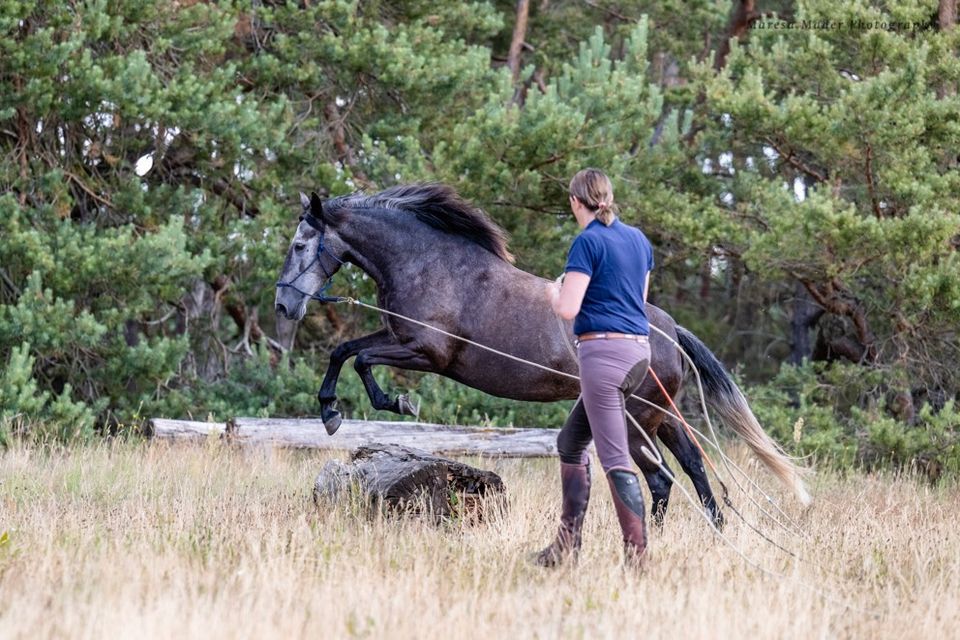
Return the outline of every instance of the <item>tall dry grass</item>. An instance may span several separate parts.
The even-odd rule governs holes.
[[[782,545],[802,549],[807,559],[799,563],[768,545],[731,517],[727,535],[762,565],[790,576],[776,580],[751,567],[714,539],[696,512],[676,493],[664,530],[652,533],[651,561],[644,575],[636,576],[620,567],[620,543],[608,488],[597,472],[585,533],[585,548],[577,569],[541,570],[526,563],[526,555],[551,539],[559,504],[556,460],[487,460],[480,464],[501,473],[510,493],[510,509],[480,526],[362,518],[351,504],[318,512],[311,500],[312,479],[329,455],[205,446],[141,444],[99,445],[54,453],[18,447],[0,456],[0,638],[422,638],[437,637],[476,638],[911,638],[946,637],[960,630],[960,536],[957,517],[960,493],[955,485],[932,488],[916,481],[873,476],[819,477],[813,488],[817,503],[801,519],[812,540],[802,545],[772,524],[762,528]],[[849,610],[808,590],[803,584],[817,586],[865,611]],[[739,504],[753,522],[758,514],[740,498]]]

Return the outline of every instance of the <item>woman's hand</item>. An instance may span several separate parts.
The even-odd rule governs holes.
[[[574,319],[578,313],[591,277],[579,272],[569,272],[550,285],[549,285],[556,293],[550,292],[552,309],[565,320]],[[563,284],[558,283],[562,280]]]
[[[547,298],[550,303],[552,308],[555,308],[557,300],[559,299],[561,288],[560,280],[562,277],[557,280],[546,284],[546,288]]]

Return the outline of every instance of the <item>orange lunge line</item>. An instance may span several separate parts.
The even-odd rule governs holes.
[[[710,458],[705,451],[694,434],[692,429],[680,412],[669,393],[668,393],[651,366],[649,371],[661,391],[668,401],[670,406],[682,423],[688,434],[715,475],[719,476],[717,469]]]

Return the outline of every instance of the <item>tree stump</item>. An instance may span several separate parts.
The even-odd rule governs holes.
[[[453,517],[473,522],[480,522],[491,501],[505,496],[505,488],[501,479],[497,474],[419,450],[398,445],[364,445],[355,451],[349,464],[333,461],[328,462],[317,476],[314,487],[314,502],[318,505],[339,501],[345,497],[359,495],[366,504],[383,513],[425,515],[440,520]]]

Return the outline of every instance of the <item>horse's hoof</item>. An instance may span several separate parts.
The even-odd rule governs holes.
[[[336,403],[336,398],[318,398],[321,405],[320,415],[326,430],[329,435],[333,435],[339,427],[342,421],[340,412],[335,409]]]
[[[408,415],[416,417],[419,413],[419,406],[415,407],[411,402],[406,394],[398,395],[397,401],[398,413],[401,415]]]
[[[715,526],[718,531],[723,531],[725,524],[725,519],[721,512],[717,511],[713,516],[713,522]]]
[[[325,429],[329,435],[333,435],[339,428],[342,422],[342,418],[340,412],[328,405],[321,408],[321,417],[324,423]],[[330,403],[331,406],[334,403]]]
[[[325,420],[324,421],[325,430],[327,431],[328,435],[334,435],[339,428],[342,422],[342,419],[339,412],[334,412],[333,416]]]

